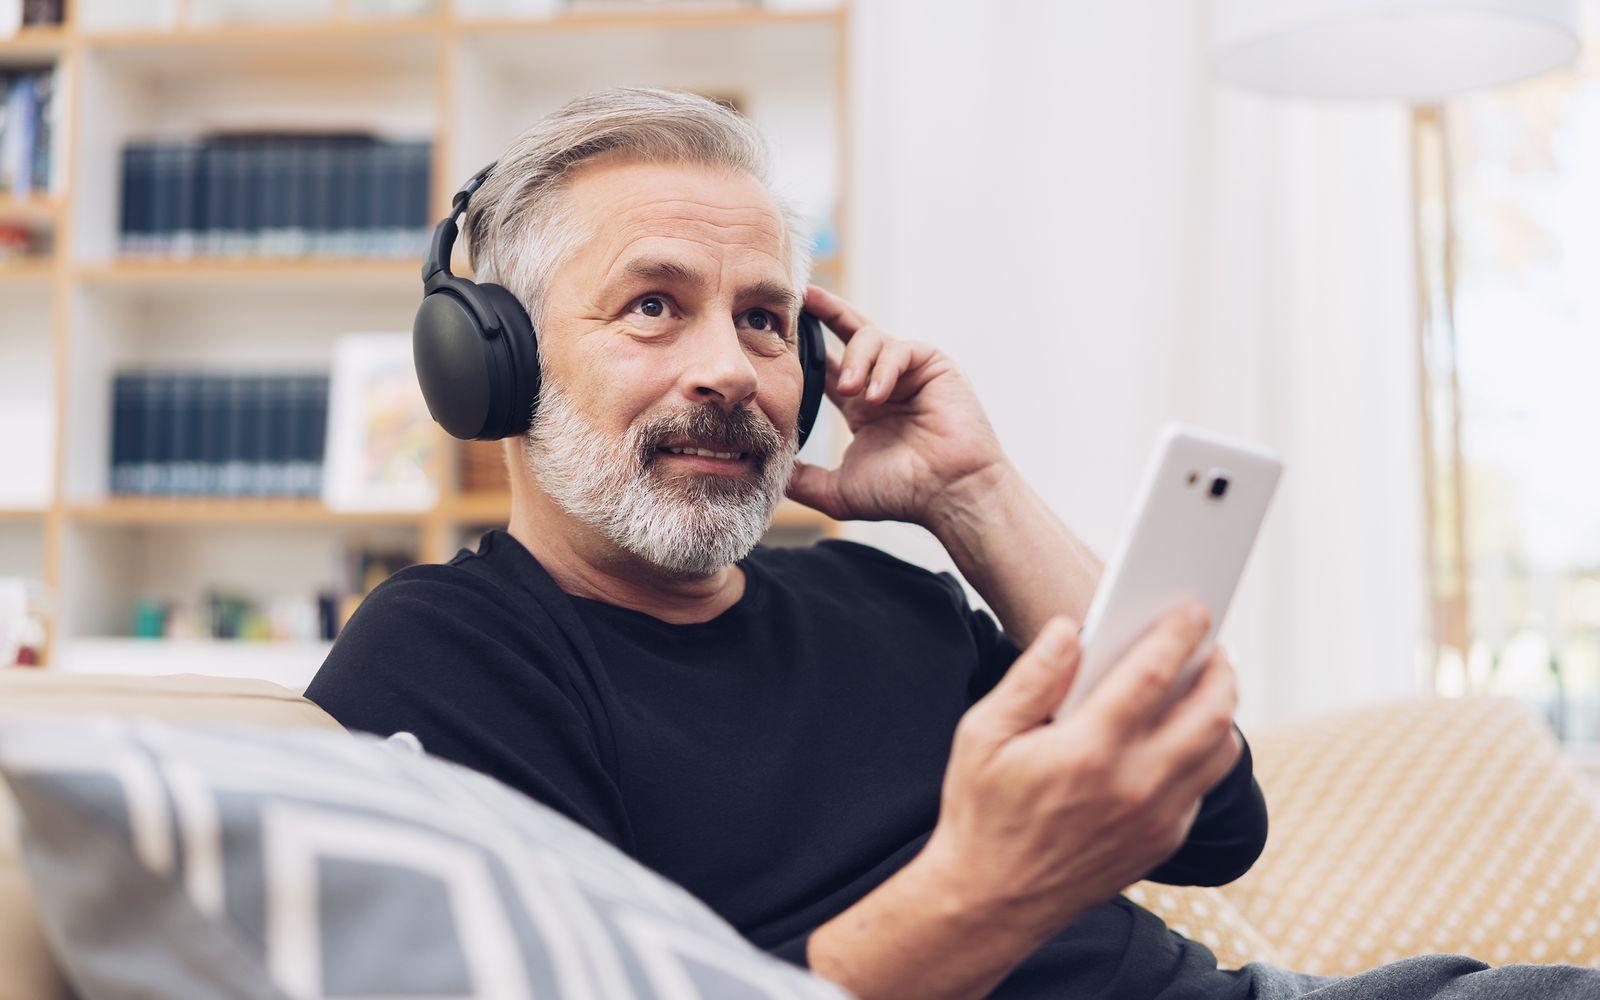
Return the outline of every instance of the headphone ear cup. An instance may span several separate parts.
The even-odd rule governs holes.
[[[820,320],[803,309],[799,316],[798,345],[803,374],[803,388],[797,423],[798,446],[803,447],[816,421],[825,387],[826,371],[826,348]]]
[[[431,416],[452,435],[460,439],[496,440],[526,431],[538,389],[538,358],[531,322],[515,296],[499,285],[451,277],[425,296],[413,324],[413,357],[418,379]],[[492,335],[485,332],[479,314],[489,313],[499,320],[499,331]]]
[[[484,428],[483,439],[494,440],[524,434],[530,426],[539,391],[540,369],[536,334],[526,311],[514,294],[499,284],[481,282],[474,287],[484,303],[491,307],[500,320],[502,335],[489,342],[495,350],[492,365],[496,404],[491,411],[497,417],[493,424]]]

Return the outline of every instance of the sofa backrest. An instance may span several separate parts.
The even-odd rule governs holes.
[[[288,689],[266,681],[190,675],[138,676],[75,675],[36,669],[0,668],[0,725],[13,720],[66,715],[104,714],[153,717],[180,723],[340,730],[338,723],[312,703]],[[0,784],[0,1000],[66,1000],[71,994],[51,956],[35,916],[27,880],[18,858],[16,819],[9,792]]]

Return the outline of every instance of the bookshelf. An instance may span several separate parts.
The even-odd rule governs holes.
[[[421,561],[442,561],[509,516],[509,494],[502,489],[462,491],[458,475],[461,447],[443,435],[431,472],[439,500],[424,511],[331,510],[316,498],[128,496],[110,493],[109,471],[111,375],[124,367],[158,364],[262,372],[327,367],[334,338],[347,332],[408,330],[418,297],[420,246],[416,257],[127,257],[118,253],[120,160],[124,144],[246,129],[359,130],[432,143],[429,216],[441,217],[457,184],[487,162],[522,128],[579,93],[609,85],[658,85],[735,98],[773,142],[781,186],[814,224],[838,234],[847,213],[847,0],[795,9],[751,3],[556,9],[540,17],[478,11],[509,6],[500,0],[436,0],[424,14],[363,18],[353,2],[329,0],[321,19],[245,24],[204,24],[194,14],[202,0],[127,6],[119,0],[69,0],[61,27],[31,27],[0,43],[0,69],[57,67],[60,82],[49,191],[23,198],[0,197],[0,222],[21,222],[48,235],[49,253],[28,260],[0,260],[0,400],[19,398],[47,419],[25,448],[16,443],[28,430],[0,407],[0,451],[35,464],[37,489],[0,494],[0,575],[38,578],[48,596],[44,665],[68,671],[237,673],[303,684],[327,651],[321,640],[136,639],[129,636],[135,602],[152,596],[185,599],[210,586],[273,597],[323,587],[352,549],[409,550]],[[774,536],[801,539],[831,532],[830,521],[787,502],[774,520]],[[846,264],[830,239],[819,254],[815,281],[838,287]],[[826,421],[813,439],[836,452],[843,429]]]

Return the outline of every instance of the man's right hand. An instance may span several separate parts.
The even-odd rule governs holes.
[[[1079,661],[1076,623],[1055,617],[989,694],[969,708],[957,727],[935,830],[917,862],[933,868],[962,906],[1040,941],[1144,876],[1181,847],[1195,818],[1201,797],[1232,769],[1243,749],[1232,723],[1238,699],[1232,665],[1219,647],[1205,662],[1193,687],[1163,713],[1164,698],[1209,626],[1204,608],[1194,604],[1167,613],[1105,676],[1085,700],[1063,718],[1050,719],[1069,688]]]

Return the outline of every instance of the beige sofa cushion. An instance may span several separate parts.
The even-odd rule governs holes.
[[[45,670],[0,668],[0,724],[11,719],[64,715],[106,714],[155,717],[178,723],[239,725],[340,730],[339,724],[315,705],[287,689],[267,681],[186,675],[149,677],[62,674]],[[0,1000],[65,1000],[70,994],[49,954],[34,915],[26,879],[18,858],[14,812],[9,793],[0,785]]]
[[[1273,947],[1289,969],[1346,976],[1417,954],[1463,953],[1494,965],[1522,962],[1600,965],[1600,799],[1539,719],[1510,698],[1481,697],[1412,699],[1335,712],[1254,734],[1251,743],[1272,821],[1267,847],[1251,872],[1220,890]]]

